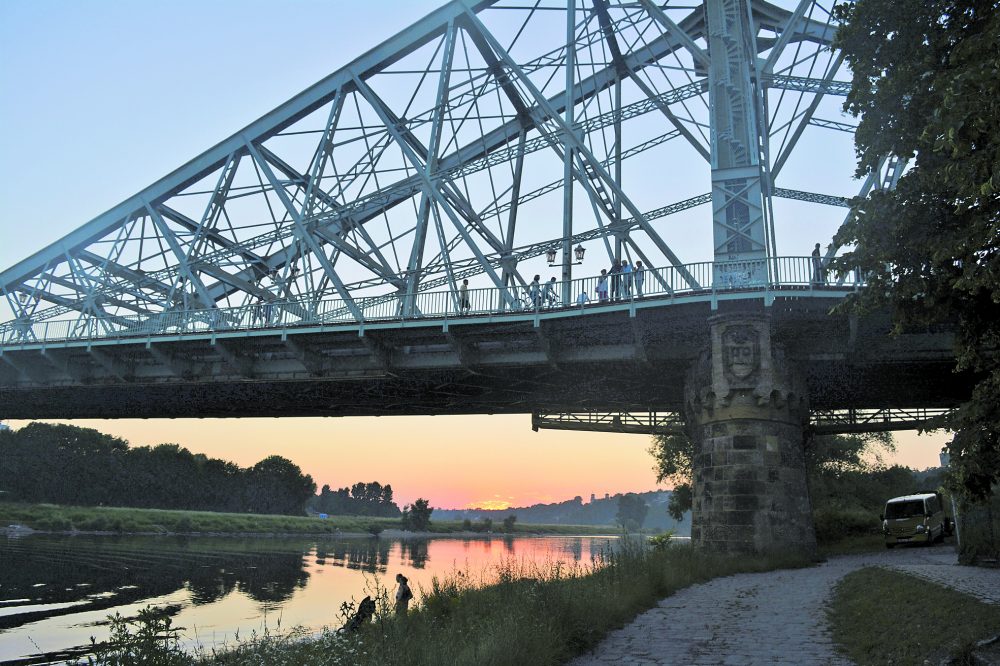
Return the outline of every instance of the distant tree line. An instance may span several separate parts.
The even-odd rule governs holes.
[[[462,526],[465,531],[493,533],[493,520],[489,517],[484,517],[480,522],[474,522],[467,518],[463,520]],[[517,520],[517,515],[511,514],[504,518],[500,527],[500,531],[506,534],[510,534],[514,532],[514,527]]]
[[[280,456],[271,456],[246,469],[234,463],[193,453],[175,444],[163,444],[152,447],[130,447],[127,441],[94,430],[68,425],[33,423],[16,431],[0,431],[0,499],[34,503],[41,502],[82,506],[124,506],[149,508],[301,515],[315,491],[314,481],[290,461]]]
[[[676,520],[667,515],[666,506],[672,495],[671,491],[654,491],[650,492],[617,494],[602,498],[592,497],[590,502],[585,503],[580,495],[562,502],[494,510],[477,508],[469,509],[437,509],[435,515],[440,520],[468,521],[473,531],[491,531],[495,522],[500,522],[512,513],[520,523],[537,524],[602,525],[609,526],[622,525],[622,518],[630,519],[644,529],[663,530],[672,529],[681,534],[686,534],[689,529],[689,520],[687,514]],[[630,499],[625,500],[627,508],[624,516],[619,515],[621,500],[627,495],[636,495],[641,502]],[[483,526],[488,518],[490,522],[488,529]],[[647,510],[643,513],[640,505],[646,506]],[[629,508],[636,512],[629,514]]]
[[[328,485],[323,486],[321,492],[309,501],[309,509],[316,512],[334,515],[353,515],[383,517],[400,517],[401,510],[393,500],[393,490],[390,484],[383,485],[378,482],[362,483],[354,483],[350,488],[346,487],[334,490]]]

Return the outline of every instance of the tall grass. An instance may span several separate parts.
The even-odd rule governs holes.
[[[433,582],[416,607],[403,617],[393,614],[388,591],[375,582],[370,590],[378,605],[374,623],[349,637],[330,630],[311,638],[295,632],[283,635],[264,634],[223,649],[190,656],[191,663],[240,666],[252,664],[344,664],[401,666],[463,664],[510,666],[557,664],[594,646],[608,631],[624,625],[638,613],[685,586],[730,574],[808,565],[806,560],[790,556],[750,557],[714,555],[683,546],[652,550],[631,540],[592,563],[574,566],[508,561],[478,575],[459,571]],[[345,618],[352,609],[344,608]]]

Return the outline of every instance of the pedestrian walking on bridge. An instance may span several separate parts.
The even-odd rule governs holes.
[[[471,307],[468,291],[468,280],[464,279],[462,284],[459,289],[459,302],[461,315],[468,314]]]

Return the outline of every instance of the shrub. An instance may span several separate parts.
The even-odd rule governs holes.
[[[668,530],[658,535],[650,536],[648,540],[651,546],[656,550],[664,550],[668,548],[672,545],[672,541],[674,534],[674,530]]]
[[[847,538],[877,535],[881,533],[881,528],[878,516],[859,509],[850,509],[830,507],[816,510],[814,514],[814,520],[817,542],[821,544],[828,544],[837,542]]]
[[[35,528],[40,530],[58,532],[72,530],[73,526],[72,522],[67,518],[56,516],[48,516],[35,521]]]

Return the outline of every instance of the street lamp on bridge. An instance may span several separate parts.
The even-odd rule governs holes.
[[[579,244],[574,250],[574,256],[576,261],[570,265],[578,265],[582,263],[586,251],[582,244]],[[555,264],[557,250],[554,248],[550,248],[546,253],[547,262],[551,266]]]

